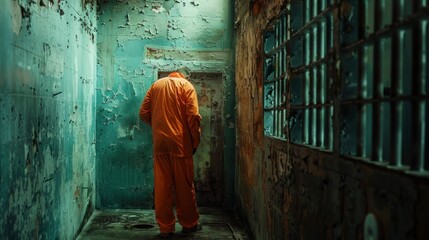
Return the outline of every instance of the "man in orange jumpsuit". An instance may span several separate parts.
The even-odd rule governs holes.
[[[199,113],[197,95],[194,87],[187,79],[190,74],[188,67],[181,67],[167,77],[159,79],[152,84],[146,95],[140,108],[139,115],[141,119],[152,127],[153,135],[155,196],[155,210],[156,220],[160,228],[160,236],[167,239],[173,235],[176,219],[173,210],[173,204],[175,199],[177,217],[184,233],[195,232],[201,230],[199,222],[199,215],[196,203],[194,184],[194,174],[193,155],[199,146],[201,131],[200,125],[201,117]]]

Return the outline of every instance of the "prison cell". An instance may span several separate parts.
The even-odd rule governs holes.
[[[391,168],[426,175],[429,167],[428,152],[425,146],[428,141],[428,130],[425,120],[428,110],[428,76],[429,62],[427,54],[428,36],[428,18],[427,1],[358,0],[342,1],[320,1],[305,0],[290,3],[279,18],[270,23],[264,36],[264,119],[265,135],[296,144],[327,150],[345,157],[371,162]]]
[[[140,1],[5,0],[0,11],[1,44],[0,77],[0,173],[0,239],[115,239],[156,238],[160,232],[154,210],[153,134],[150,126],[140,121],[138,111],[147,91],[155,80],[185,65],[193,71],[189,79],[197,92],[201,125],[200,145],[194,156],[194,183],[203,231],[186,236],[177,227],[174,238],[213,239],[363,239],[426,239],[429,234],[429,213],[428,134],[426,119],[428,112],[428,31],[429,11],[428,0],[262,0],[234,1],[163,0]]]

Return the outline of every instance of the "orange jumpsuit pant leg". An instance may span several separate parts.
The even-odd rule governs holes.
[[[189,228],[194,226],[198,223],[199,219],[199,215],[196,203],[196,198],[194,184],[194,173],[193,156],[189,157],[172,157],[172,163],[174,166],[175,185],[176,195],[176,211],[178,220],[180,224],[184,227]]]
[[[160,232],[165,233],[174,232],[175,228],[175,221],[176,221],[173,210],[174,196],[174,171],[169,154],[164,154],[162,155],[154,155],[154,168],[155,202],[155,210],[156,220],[160,228]]]

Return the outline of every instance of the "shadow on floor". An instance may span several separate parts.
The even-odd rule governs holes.
[[[159,228],[156,222],[153,210],[143,210],[122,209],[118,210],[96,210],[76,240],[85,240],[136,239],[159,239]],[[225,211],[219,208],[199,208],[200,216],[200,221],[203,227],[202,231],[196,233],[186,234],[181,233],[181,227],[177,222],[175,227],[176,231],[171,239],[205,239],[222,240],[226,239],[245,240],[250,239],[239,217],[233,212]]]

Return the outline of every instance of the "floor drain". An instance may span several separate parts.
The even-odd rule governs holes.
[[[131,228],[142,229],[147,229],[154,228],[154,225],[150,224],[140,223],[136,224],[134,224],[130,225]]]

